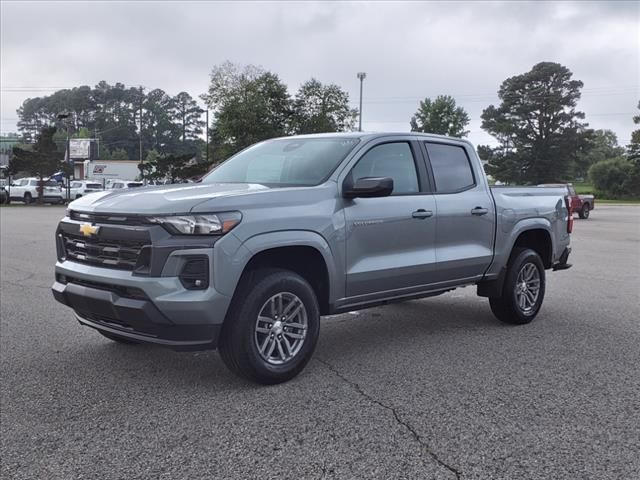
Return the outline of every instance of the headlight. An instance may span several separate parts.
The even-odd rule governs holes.
[[[196,235],[220,235],[228,232],[236,226],[241,221],[241,216],[240,212],[227,212],[223,213],[208,213],[189,215],[176,215],[147,218],[152,223],[160,224],[171,233],[177,234]]]

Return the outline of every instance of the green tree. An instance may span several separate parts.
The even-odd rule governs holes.
[[[493,149],[486,170],[497,179],[508,182],[541,183],[558,181],[568,178],[572,166],[580,154],[588,149],[588,125],[581,122],[585,114],[576,110],[583,82],[572,79],[573,73],[567,68],[557,63],[543,62],[537,64],[528,72],[508,78],[502,84],[498,92],[501,102],[498,107],[491,105],[482,112],[482,128],[499,140],[500,146]]]
[[[574,170],[574,176],[578,178],[582,178],[586,177],[590,166],[598,162],[605,160],[622,156],[625,149],[619,146],[616,134],[610,130],[594,130],[591,135],[585,135],[586,147],[580,154],[576,156],[576,160]]]
[[[172,113],[173,121],[179,126],[183,143],[189,140],[197,139],[202,134],[205,123],[202,119],[203,110],[198,105],[196,101],[188,93],[183,91],[177,94],[172,100]]]
[[[597,195],[612,199],[621,199],[630,197],[639,194],[633,190],[633,177],[634,163],[626,157],[619,157],[604,160],[594,163],[589,170],[589,176],[596,190]]]
[[[636,197],[640,197],[640,129],[637,129],[632,132],[631,141],[627,148],[627,157],[632,162],[633,168],[628,182],[630,195]],[[633,121],[636,125],[640,124],[640,115],[633,116]],[[639,100],[637,107],[640,111],[640,102]]]
[[[334,84],[325,85],[313,78],[301,86],[297,93],[293,102],[292,131],[299,134],[350,131],[354,129],[358,111],[349,107],[349,94]]]
[[[470,132],[463,129],[469,124],[469,116],[463,108],[457,106],[454,98],[448,95],[439,95],[433,102],[429,97],[420,102],[418,109],[410,121],[411,131],[437,134],[455,137],[464,137]]]
[[[275,137],[288,135],[292,111],[292,103],[286,87],[277,75],[252,66],[240,67],[227,62],[213,69],[209,91],[205,98],[214,115],[213,130],[210,137],[214,143],[213,156],[214,161],[219,161],[256,142]]]
[[[129,157],[127,152],[128,151],[123,148],[117,148],[111,152],[111,160],[129,160]]]
[[[632,160],[640,161],[640,129],[637,129],[632,132],[631,137],[631,141],[627,148],[627,153],[629,158]],[[633,117],[633,121],[635,125],[640,124],[640,114]],[[640,102],[639,100],[637,107],[640,111]]]
[[[154,155],[148,158],[146,162],[139,166],[142,175],[146,180],[159,181],[167,180],[171,183],[175,183],[199,176],[208,171],[209,165],[202,163],[197,163],[193,154],[185,154],[177,155],[171,154],[169,155]]]
[[[37,177],[39,181],[37,189],[38,195],[38,200],[41,204],[43,193],[43,178],[53,174],[61,167],[61,155],[53,138],[56,132],[56,127],[44,127],[31,149],[25,149],[18,147],[14,147],[8,168],[11,173],[24,172]]]

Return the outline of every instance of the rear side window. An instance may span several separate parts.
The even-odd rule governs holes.
[[[394,186],[392,194],[410,194],[419,192],[419,186],[417,173],[413,156],[409,143],[403,142],[389,143],[376,146],[367,152],[358,162],[351,172],[354,180],[367,177],[388,177],[392,178],[394,182]]]
[[[425,143],[429,159],[433,172],[435,183],[437,193],[452,193],[462,191],[470,188],[475,185],[474,177],[468,157],[463,147],[451,145],[430,143]]]

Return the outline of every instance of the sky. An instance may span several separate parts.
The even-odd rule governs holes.
[[[183,90],[196,97],[206,91],[212,66],[228,60],[240,64],[256,64],[279,75],[293,95],[301,83],[313,76],[324,83],[337,83],[349,93],[352,105],[357,108],[359,92],[358,71],[365,71],[362,118],[364,131],[406,131],[421,99],[449,93],[470,114],[469,139],[476,144],[497,144],[481,127],[481,111],[491,104],[498,104],[497,90],[504,79],[527,71],[540,60],[565,64],[584,85],[579,106],[591,127],[613,129],[622,145],[629,142],[640,94],[640,2],[627,1],[539,2],[384,2],[380,1],[326,2],[202,2],[143,1],[81,2],[14,2],[1,0],[0,111],[2,133],[16,131],[17,109],[26,98],[47,95],[58,89],[106,82],[163,89],[172,96]]]

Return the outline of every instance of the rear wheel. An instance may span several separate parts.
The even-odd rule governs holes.
[[[98,333],[111,340],[118,343],[130,345],[135,345],[139,344],[139,342],[114,334],[111,333],[98,330]]]
[[[33,201],[32,195],[28,192],[27,191],[24,195],[24,203],[27,204],[31,204]]]
[[[582,208],[579,212],[579,218],[584,219],[589,219],[590,209],[588,204],[584,204]]]
[[[537,315],[543,302],[545,291],[545,275],[544,266],[538,253],[531,249],[516,249],[510,259],[501,297],[493,297],[489,299],[492,312],[497,318],[506,323],[515,324],[526,324],[532,321]]]
[[[256,382],[264,384],[274,384],[287,381],[299,374],[310,360],[318,340],[320,319],[318,303],[314,291],[307,281],[300,276],[290,271],[274,269],[252,271],[242,280],[222,330],[219,351],[224,363],[235,373]]]

